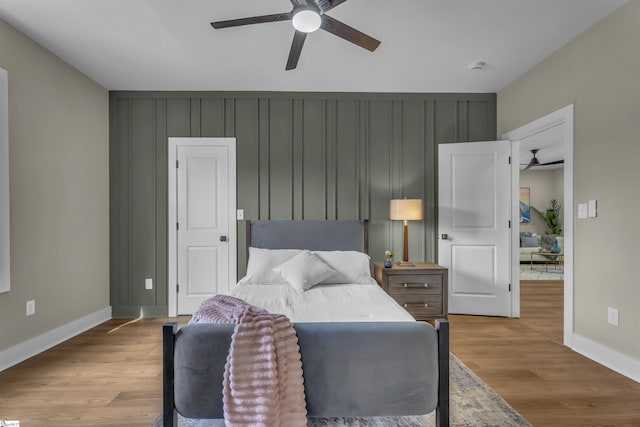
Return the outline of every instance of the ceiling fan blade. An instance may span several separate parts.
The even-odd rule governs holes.
[[[321,28],[324,30],[353,43],[363,48],[373,52],[380,44],[381,42],[341,22],[334,19],[327,15],[322,15]]]
[[[299,7],[310,7],[315,9],[319,9],[322,13],[326,13],[326,12],[343,3],[348,0],[290,0],[290,1],[294,7],[294,10]]]
[[[292,18],[291,13],[278,13],[280,14],[275,14],[243,18],[221,21],[211,22],[211,26],[216,29],[219,29],[247,25],[264,23],[277,22],[291,20]]]
[[[331,3],[331,5],[328,10],[330,10],[347,1],[348,0],[332,0]]]
[[[287,61],[286,70],[291,70],[296,68],[301,52],[305,40],[307,35],[305,32],[295,31],[288,59]]]
[[[556,161],[549,162],[545,163],[540,164],[542,165],[546,165],[563,164],[564,162],[564,160],[558,160]]]

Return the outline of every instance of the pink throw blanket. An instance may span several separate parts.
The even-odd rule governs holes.
[[[223,404],[225,424],[230,427],[242,426],[269,427],[288,427],[307,426],[306,411],[301,359],[297,337],[292,324],[286,316],[279,314],[272,314],[263,309],[251,305],[239,299],[224,295],[216,295],[203,303],[193,316],[189,323],[236,323],[225,368],[223,383]]]

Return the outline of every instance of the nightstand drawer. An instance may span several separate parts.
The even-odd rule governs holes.
[[[389,293],[389,295],[395,299],[400,305],[407,304],[413,305],[414,304],[442,304],[442,295],[408,295],[404,293]]]
[[[423,308],[416,306],[410,306],[405,309],[417,320],[427,320],[442,317],[446,318],[447,316],[443,314],[442,306],[434,306],[436,305]]]
[[[388,283],[390,288],[395,285],[400,285],[402,288],[404,284],[409,285],[406,287],[419,287],[425,284],[436,286],[439,286],[441,290],[443,281],[442,274],[388,274]]]
[[[415,317],[438,315],[443,315],[442,296],[440,295],[424,295],[420,296],[400,294],[390,294],[398,303],[398,304],[404,308]]]
[[[390,275],[388,282],[388,293],[425,294],[443,294],[442,280],[442,276],[430,275],[418,275],[412,276],[406,275],[396,276]]]

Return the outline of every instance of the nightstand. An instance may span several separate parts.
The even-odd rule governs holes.
[[[447,268],[433,263],[413,262],[414,266],[408,267],[402,267],[395,264],[390,268],[385,268],[383,263],[374,263],[374,276],[379,285],[417,320],[429,320],[439,318],[447,318],[448,312],[448,297],[447,286],[448,272]]]

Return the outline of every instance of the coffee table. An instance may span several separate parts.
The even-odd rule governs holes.
[[[531,270],[534,270],[533,265],[533,255],[535,254],[544,256],[545,260],[545,267],[544,271],[554,273],[563,273],[564,261],[564,253],[556,253],[549,251],[543,251],[541,252],[531,252],[530,257],[530,266]],[[554,266],[552,271],[549,270],[549,266],[550,262]]]

